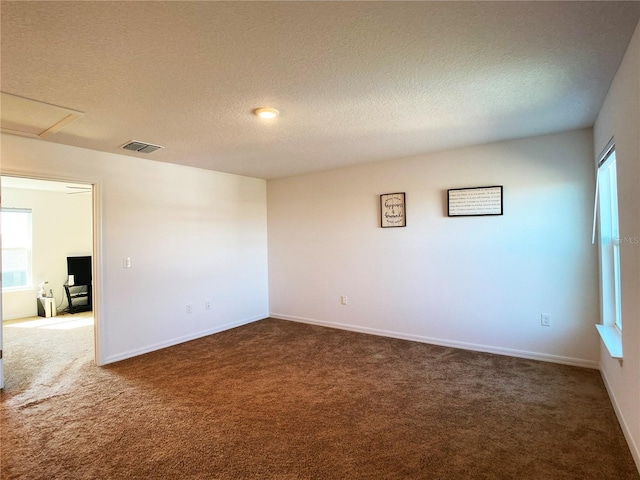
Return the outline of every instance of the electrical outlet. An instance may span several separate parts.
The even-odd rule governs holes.
[[[131,268],[131,258],[129,257],[124,257],[123,260],[123,268]]]
[[[205,300],[205,310],[210,310],[211,308],[211,301],[209,300]]]
[[[341,305],[347,305],[347,296],[341,296],[340,299]]]
[[[549,314],[543,314],[545,313],[541,314],[541,326],[550,327],[551,325],[551,315]]]
[[[191,314],[192,312],[192,306],[191,304],[187,304],[186,307],[186,312],[187,314]]]

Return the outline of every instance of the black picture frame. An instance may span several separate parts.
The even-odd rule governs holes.
[[[500,216],[504,214],[503,203],[504,190],[502,185],[465,188],[447,189],[447,212],[449,217],[488,216]]]
[[[399,192],[395,193],[380,194],[380,224],[381,228],[389,228],[406,227],[406,196],[405,192]]]

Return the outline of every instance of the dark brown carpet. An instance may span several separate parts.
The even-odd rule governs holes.
[[[7,382],[1,401],[2,479],[478,479],[640,479],[597,371],[466,351],[270,319],[102,368],[92,366],[91,327],[57,331],[5,329]]]

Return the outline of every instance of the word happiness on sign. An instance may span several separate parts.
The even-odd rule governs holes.
[[[396,227],[402,227],[406,226],[405,197],[405,193],[394,193],[392,194],[386,194],[380,195],[381,209],[381,228]]]

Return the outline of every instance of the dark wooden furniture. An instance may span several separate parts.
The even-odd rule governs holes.
[[[68,311],[72,314],[79,312],[92,310],[92,286],[89,284],[77,285],[79,284],[72,285],[64,284],[64,287],[68,302]]]

